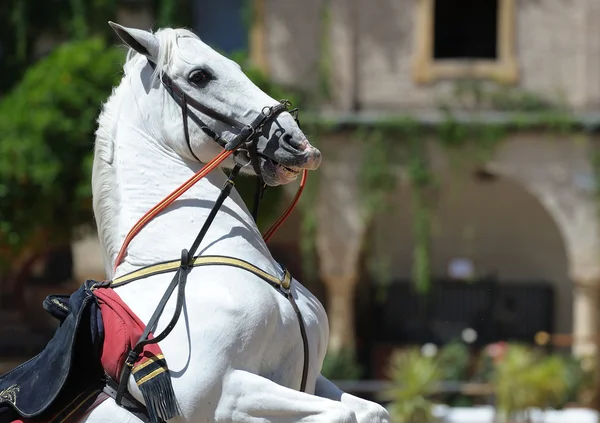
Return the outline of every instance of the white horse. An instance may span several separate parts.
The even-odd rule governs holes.
[[[153,33],[112,24],[116,32],[130,47],[122,80],[105,105],[99,118],[92,178],[95,216],[105,255],[106,271],[113,278],[155,263],[179,258],[181,250],[190,246],[215,201],[227,177],[221,169],[216,169],[150,222],[132,241],[123,260],[113,273],[112,267],[128,231],[142,215],[223,150],[189,118],[189,146],[185,140],[181,109],[161,83],[159,74],[164,71],[188,96],[212,110],[241,122],[250,123],[264,108],[278,103],[252,83],[235,63],[214,51],[192,33],[183,29],[162,29]],[[303,345],[296,316],[289,302],[263,280],[244,270],[223,266],[195,267],[189,274],[183,315],[172,332],[159,344],[168,363],[174,390],[182,414],[172,421],[256,423],[260,422],[365,423],[386,423],[390,421],[387,411],[379,405],[342,392],[319,373],[328,343],[328,320],[322,304],[295,279],[292,291],[305,322],[310,355],[306,392],[299,391],[303,366]],[[235,190],[222,206],[199,249],[199,255],[225,255],[244,259],[274,276],[281,274],[281,269],[272,257],[242,199]],[[264,181],[271,186],[288,183],[296,178],[301,169],[316,169],[320,162],[320,152],[311,146],[291,115],[286,112],[279,115],[258,139],[259,167]],[[116,289],[119,295],[144,322],[148,322],[173,274],[169,273],[142,279]],[[84,417],[89,423],[138,421],[110,398]],[[236,135],[232,127],[201,113],[195,112],[217,133],[229,140]],[[162,331],[174,310],[176,302],[171,298],[155,332]],[[130,377],[128,389],[137,400],[144,401],[134,381]],[[157,77],[150,62],[156,65]]]

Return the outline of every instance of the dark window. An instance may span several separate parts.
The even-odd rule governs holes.
[[[434,16],[434,58],[439,59],[493,59],[497,58],[498,0],[436,0]]]
[[[194,30],[201,40],[213,48],[227,54],[240,50],[244,50],[248,48],[248,31],[245,21],[247,13],[245,6],[247,2],[244,0],[219,0],[217,1],[193,0],[194,25]]]

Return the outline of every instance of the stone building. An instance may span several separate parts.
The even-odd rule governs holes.
[[[567,133],[545,127],[508,131],[484,165],[488,178],[474,178],[475,167],[455,168],[445,150],[427,138],[429,160],[443,185],[436,195],[431,268],[433,277],[444,277],[453,258],[467,258],[478,275],[494,274],[500,285],[544,283],[553,290],[551,331],[571,335],[573,352],[578,355],[594,354],[598,327],[598,284],[600,280],[600,243],[596,190],[595,150],[600,94],[600,29],[594,24],[600,17],[600,3],[592,1],[530,0],[499,0],[483,2],[448,0],[309,0],[302,2],[256,1],[258,14],[252,45],[255,60],[278,82],[315,89],[324,77],[332,94],[321,115],[348,128],[357,128],[407,114],[427,126],[440,126],[445,119],[440,107],[448,97],[456,99],[457,86],[473,80],[478,90],[516,93],[537,103],[554,102],[568,112],[576,129]],[[340,130],[319,140],[325,154],[319,180],[317,245],[320,261],[319,274],[327,289],[332,349],[353,344],[356,326],[353,311],[361,284],[374,282],[363,275],[362,250],[366,244],[371,254],[391,256],[393,280],[411,278],[412,246],[409,187],[400,183],[393,193],[391,210],[374,216],[374,222],[361,216],[358,162],[365,148],[354,140],[349,130]],[[491,125],[511,122],[516,113],[500,101],[473,107],[454,107],[457,120]],[[536,116],[536,106],[521,106],[518,118]],[[293,238],[292,231],[279,237],[282,243]],[[376,246],[366,239],[377,233]]]

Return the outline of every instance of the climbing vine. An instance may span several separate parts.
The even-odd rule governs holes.
[[[413,241],[412,280],[417,293],[427,293],[431,283],[431,264],[430,249],[437,181],[428,159],[428,142],[436,143],[449,152],[455,152],[465,164],[485,164],[499,145],[512,131],[543,130],[565,134],[580,130],[573,116],[563,104],[514,89],[491,90],[482,88],[481,84],[461,81],[453,94],[454,100],[443,101],[440,105],[444,118],[436,125],[426,124],[408,116],[399,116],[395,118],[355,125],[348,138],[362,143],[363,153],[359,171],[360,196],[367,220],[384,209],[401,173],[408,181],[411,188],[411,206]],[[311,230],[304,233],[302,243],[304,251],[311,251],[317,217],[309,210],[304,210],[305,226]],[[320,137],[325,138],[328,133],[347,130],[330,122],[325,125],[318,118],[311,122],[311,128],[320,127]],[[379,280],[385,272],[377,270],[378,263],[388,268],[386,257],[372,257],[368,266]],[[475,114],[480,108],[493,110],[497,115]],[[600,152],[595,157],[596,170],[600,176]],[[469,112],[465,118],[457,110]],[[309,262],[309,267],[314,268],[314,262]]]
[[[318,88],[316,92],[321,96],[320,101],[326,101],[331,98],[331,90],[330,83],[332,64],[331,44],[330,40],[331,20],[331,7],[330,0],[325,0],[322,5],[320,17],[320,30],[321,32],[319,48],[319,57],[317,65],[318,83]]]

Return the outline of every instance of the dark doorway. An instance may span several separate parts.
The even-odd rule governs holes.
[[[434,59],[497,59],[498,7],[498,0],[436,0],[434,8]]]

